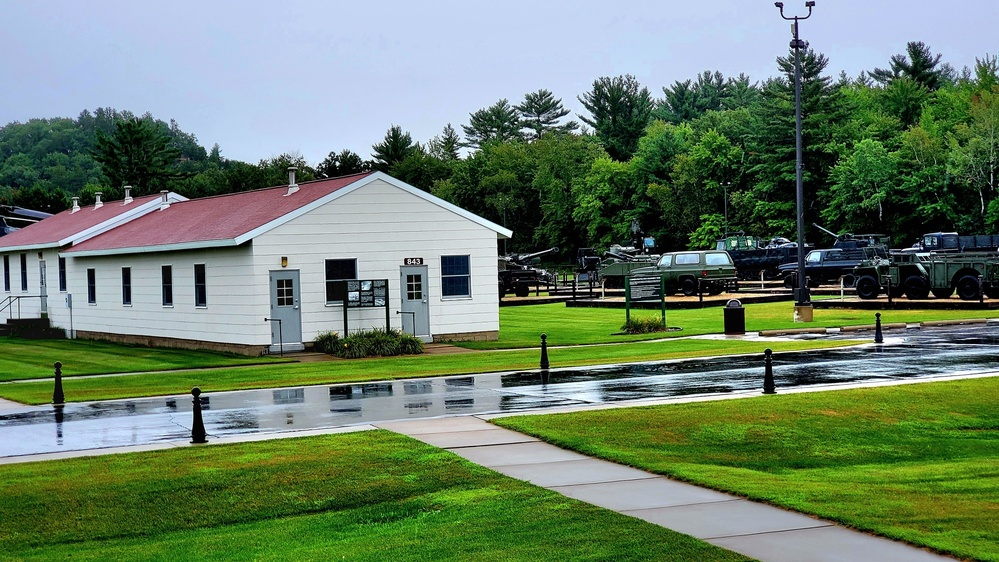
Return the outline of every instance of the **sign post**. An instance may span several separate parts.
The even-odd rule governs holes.
[[[660,306],[662,327],[666,329],[665,284],[665,278],[662,276],[643,276],[633,277],[629,275],[625,277],[626,319],[626,323],[630,323],[630,309],[632,301],[640,302],[658,299]]]

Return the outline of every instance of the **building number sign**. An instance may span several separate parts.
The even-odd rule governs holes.
[[[414,257],[412,258],[404,258],[404,265],[411,266],[416,266],[425,264],[422,257]]]

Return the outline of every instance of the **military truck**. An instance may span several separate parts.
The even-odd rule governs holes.
[[[664,281],[666,295],[671,295],[679,291],[686,296],[693,296],[700,292],[715,295],[727,290],[732,291],[738,290],[738,279],[733,261],[728,252],[707,250],[708,251],[688,251],[663,254],[653,266],[636,269],[630,272],[630,278],[643,277],[661,277]]]
[[[959,235],[955,232],[937,232],[924,234],[913,248],[907,249],[907,251],[933,252],[940,253],[987,252],[994,252],[999,251],[999,235]]]
[[[937,298],[948,298],[956,293],[961,300],[976,300],[980,298],[980,291],[990,298],[999,298],[999,252],[976,252],[932,254],[925,255],[906,252],[893,252],[889,259],[872,260],[857,267],[854,272],[858,297],[871,300],[891,288],[892,297],[903,295],[912,300],[926,299],[931,293]]]
[[[742,232],[737,232],[727,235],[716,241],[716,250],[727,251],[732,258],[740,280],[776,279],[779,273],[778,266],[797,259],[797,245],[783,238],[774,238],[767,241],[751,235],[746,235]]]

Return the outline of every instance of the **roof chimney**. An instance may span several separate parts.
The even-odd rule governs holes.
[[[124,186],[124,199],[122,205],[127,205],[133,201],[133,197],[132,199],[130,192],[131,190],[131,186]]]
[[[168,198],[168,190],[163,190],[160,192],[161,196],[161,202],[160,211],[164,210],[170,207],[170,204]]]
[[[295,182],[295,172],[297,171],[297,167],[293,166],[288,167],[289,179],[288,191],[285,196],[291,195],[299,190],[299,186]]]
[[[94,210],[101,208],[103,206],[103,202],[101,200],[102,192],[96,192],[95,195],[95,199]]]
[[[79,201],[79,197],[74,196],[76,197],[72,197],[73,206],[72,207],[71,214],[74,213],[78,212],[80,210]]]

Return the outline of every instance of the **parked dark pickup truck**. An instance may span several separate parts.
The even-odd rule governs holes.
[[[863,248],[847,249],[839,248],[815,250],[810,251],[805,257],[805,274],[808,286],[814,288],[824,283],[838,283],[839,278],[843,277],[844,286],[853,287],[855,280],[853,270],[865,260],[878,256],[887,258],[887,252],[883,247],[874,246]],[[794,262],[780,265],[778,269],[786,287],[793,288],[798,286],[797,275],[798,263]]]

